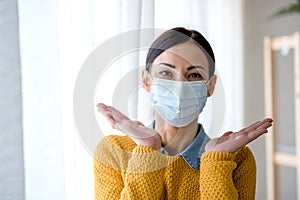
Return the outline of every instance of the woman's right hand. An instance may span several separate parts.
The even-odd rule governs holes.
[[[158,150],[161,148],[162,139],[158,132],[157,132],[153,129],[145,127],[141,122],[137,121],[133,121],[123,114],[116,109],[110,106],[108,106],[102,103],[98,103],[100,104],[97,104],[98,110],[103,115],[113,128],[119,130],[123,132],[134,141],[137,145],[150,147],[155,149]]]

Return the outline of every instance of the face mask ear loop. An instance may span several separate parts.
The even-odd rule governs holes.
[[[151,85],[153,81],[153,77],[151,76],[150,72],[148,72],[148,76],[150,85]]]
[[[208,86],[210,82],[212,79],[211,77],[208,81],[207,80],[205,84],[207,88],[208,90]]]

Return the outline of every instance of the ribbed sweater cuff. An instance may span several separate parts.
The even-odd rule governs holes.
[[[202,157],[201,162],[218,161],[234,161],[235,159],[235,154],[227,152],[206,152],[204,153],[203,153]]]
[[[132,153],[135,154],[140,154],[153,153],[158,152],[153,148],[145,146],[137,146],[134,148]]]

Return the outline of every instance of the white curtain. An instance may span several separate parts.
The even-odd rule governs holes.
[[[163,1],[147,0],[132,0],[128,1],[116,0],[107,1],[91,0],[82,1],[72,0],[46,0],[38,2],[31,0],[19,0],[21,57],[23,85],[24,138],[26,192],[26,199],[94,199],[92,157],[89,145],[87,145],[83,135],[74,122],[73,93],[78,74],[86,60],[96,48],[112,37],[128,31],[144,28],[157,28],[161,30],[179,26],[196,29],[203,33],[211,43],[216,55],[218,73],[223,82],[218,86],[220,90],[214,98],[218,101],[223,97],[222,88],[224,84],[226,101],[221,99],[226,105],[224,129],[238,129],[243,125],[243,87],[242,52],[241,0],[167,0]],[[143,66],[145,59],[145,51],[136,51],[139,53],[129,53],[121,59],[112,62],[112,66],[118,65],[122,68],[111,67],[110,79],[105,85],[115,85],[127,73],[133,71],[136,78],[124,86],[129,90],[140,87],[139,70],[134,70],[138,66]],[[95,93],[94,103],[101,100],[107,103],[112,103],[113,89]],[[203,119],[212,136],[219,135],[223,125],[222,114],[220,114],[221,128],[213,129],[209,126],[211,119]],[[92,116],[83,116],[91,123],[85,132],[95,132],[98,126],[92,122]],[[138,110],[143,107],[143,99],[137,95],[133,95]],[[218,107],[212,102],[206,112],[220,112]],[[108,125],[101,122],[101,128],[105,129],[108,135],[112,131]],[[131,115],[138,118],[143,116],[135,110]],[[136,40],[128,42],[137,43],[142,42],[139,36]]]
[[[22,86],[23,128],[24,154],[25,188],[25,199],[54,199],[61,200],[65,199],[65,189],[63,143],[61,108],[61,84],[60,80],[61,76],[60,70],[58,38],[59,34],[58,25],[58,8],[57,1],[46,0],[38,2],[33,0],[19,0],[18,4],[19,12],[19,28],[20,46],[21,64]]]
[[[128,31],[136,30],[147,27],[153,27],[153,1],[143,1],[139,0],[129,1],[98,1],[94,0],[86,1],[68,1],[64,0],[60,2],[60,47],[62,78],[63,120],[65,159],[66,190],[68,199],[93,199],[94,194],[92,156],[93,150],[101,137],[97,124],[94,123],[94,117],[89,114],[78,116],[78,112],[73,111],[73,95],[74,89],[78,76],[85,72],[79,70],[84,68],[85,63],[89,63],[88,57],[95,54],[97,48],[101,48],[103,43],[111,41],[111,38]],[[136,54],[126,54],[120,59],[112,60],[111,66],[109,70],[106,74],[107,79],[97,84],[101,91],[95,93],[95,99],[86,97],[87,103],[92,105],[86,109],[96,109],[96,103],[101,101],[111,105],[112,103],[112,97],[116,85],[124,75],[138,66],[140,53]],[[140,39],[137,32],[137,37],[127,41],[121,40],[119,44],[108,51],[122,52],[128,42],[138,45]],[[120,92],[130,90],[138,84],[138,71],[134,71],[133,78],[123,86]],[[87,71],[87,75],[92,78],[82,83],[86,85],[85,91],[89,88],[93,89],[95,76],[96,71]],[[92,62],[96,59],[101,60],[108,55],[104,51],[103,54],[96,54],[97,56],[91,60],[92,66],[102,62]],[[101,129],[106,130],[106,134],[113,133],[113,131],[106,122],[101,122]],[[76,128],[74,124],[74,116],[81,119],[77,124]],[[82,126],[84,130],[80,129],[82,121],[88,122]],[[83,110],[86,111],[85,104]],[[107,66],[98,66],[101,68]]]

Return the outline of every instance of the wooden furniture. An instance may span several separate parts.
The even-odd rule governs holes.
[[[276,179],[275,166],[288,166],[296,169],[297,175],[296,180],[298,189],[296,189],[298,193],[297,199],[300,200],[300,126],[300,33],[294,33],[294,34],[282,37],[264,37],[264,73],[265,107],[265,113],[267,117],[272,117],[275,121],[274,125],[270,130],[266,137],[266,161],[267,183],[267,200],[276,200],[276,194]],[[295,112],[294,116],[290,116],[292,120],[294,117],[295,142],[294,153],[280,152],[275,146],[274,137],[278,134],[278,128],[275,124],[278,117],[278,112],[277,97],[275,85],[277,77],[276,74],[275,52],[287,48],[293,49],[294,54],[293,59],[294,66],[285,66],[294,68],[294,106]]]

